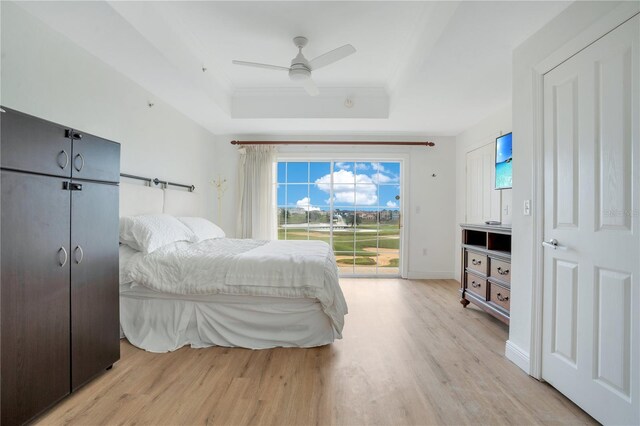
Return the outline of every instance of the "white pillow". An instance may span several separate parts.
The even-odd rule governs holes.
[[[169,215],[161,214],[155,215],[147,215],[120,217],[120,242],[144,253],[151,253],[159,248],[175,242],[182,241],[194,242],[198,239],[191,230],[175,218]]]
[[[177,219],[189,228],[195,235],[198,242],[209,239],[224,238],[226,235],[224,231],[216,225],[208,220],[200,217],[178,217]]]

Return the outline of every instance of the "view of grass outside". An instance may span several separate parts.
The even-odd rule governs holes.
[[[332,245],[341,274],[346,275],[399,275],[400,213],[399,202],[400,188],[400,162],[279,162],[278,167],[278,238],[290,240],[322,240]]]

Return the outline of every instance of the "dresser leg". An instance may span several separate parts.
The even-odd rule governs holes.
[[[467,299],[463,298],[460,301],[460,302],[463,306],[464,307],[466,308],[469,303],[470,303]]]

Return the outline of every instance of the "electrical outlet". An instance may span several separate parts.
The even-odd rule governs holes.
[[[423,256],[427,256],[428,252],[427,248],[423,248]]]
[[[525,200],[524,203],[523,214],[526,216],[530,216],[531,214],[531,200]]]
[[[420,214],[421,210],[421,208],[418,204],[415,208],[415,212],[416,214]]]

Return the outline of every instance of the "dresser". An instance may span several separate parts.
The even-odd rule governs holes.
[[[511,227],[491,225],[461,224],[462,245],[460,303],[465,307],[473,303],[491,315],[509,325],[510,311],[511,257]]]
[[[0,318],[1,346],[0,421],[2,425],[24,424],[114,364],[119,358],[118,219],[120,145],[96,136],[3,107],[0,117],[1,159],[1,247]]]

